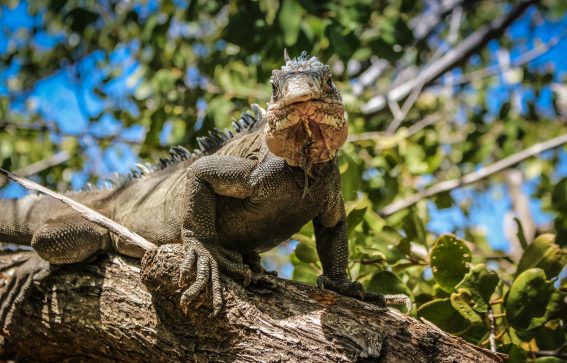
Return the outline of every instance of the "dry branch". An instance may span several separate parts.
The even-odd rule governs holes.
[[[67,161],[70,157],[69,153],[65,151],[61,151],[47,158],[26,166],[22,168],[15,171],[14,174],[22,177],[26,177],[37,174],[43,171],[52,167],[63,163]],[[0,175],[0,188],[6,183],[7,179]]]
[[[363,113],[368,114],[372,114],[377,112],[384,108],[387,104],[387,100],[399,101],[411,94],[414,89],[422,85],[426,86],[448,71],[464,61],[484,47],[490,40],[498,37],[520,16],[533,4],[538,0],[523,0],[516,5],[510,12],[493,21],[489,24],[481,28],[470,35],[458,45],[440,58],[426,65],[422,71],[416,76],[391,89],[384,95],[378,95],[369,100],[362,108]]]
[[[29,190],[40,192],[58,200],[74,209],[76,211],[84,218],[122,237],[126,241],[140,247],[144,250],[148,250],[156,247],[154,244],[103,215],[63,195],[50,190],[47,188],[25,178],[19,177],[4,169],[0,168],[0,174],[19,184]]]
[[[485,350],[396,311],[383,309],[304,284],[265,276],[246,288],[224,277],[226,307],[217,318],[210,318],[206,302],[192,311],[189,316],[183,316],[178,308],[179,297],[177,283],[183,250],[181,245],[168,245],[148,252],[143,260],[141,270],[137,262],[116,257],[105,258],[95,264],[70,266],[62,270],[41,285],[44,292],[35,291],[11,326],[5,342],[2,358],[26,361],[64,361],[131,362],[135,361],[250,362],[279,362],[283,361],[336,362],[370,361],[393,362],[501,362],[505,356]],[[18,258],[19,254],[0,256],[1,265]]]

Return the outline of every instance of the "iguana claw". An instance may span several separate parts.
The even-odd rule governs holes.
[[[365,292],[364,286],[360,282],[352,281],[346,278],[332,278],[325,275],[320,275],[317,280],[317,286],[322,289],[326,289],[334,291],[342,295],[353,297],[360,300],[364,300]]]
[[[380,294],[378,293],[366,292],[363,285],[358,282],[350,280],[346,278],[336,278],[334,279],[324,275],[320,275],[317,280],[318,288],[331,290],[343,295],[352,297],[381,307],[385,307],[393,305],[404,305],[407,309],[408,313],[412,310],[413,305],[409,297],[403,294],[387,295]]]
[[[187,245],[187,254],[183,263],[180,269],[180,287],[186,287],[192,269],[195,264],[196,268],[196,275],[195,280],[183,293],[180,300],[180,307],[184,313],[188,313],[190,303],[207,287],[210,281],[211,286],[213,311],[210,316],[217,316],[223,306],[222,287],[220,280],[219,268],[228,273],[237,275],[243,278],[245,287],[250,283],[252,276],[251,269],[242,262],[242,255],[238,252],[214,245],[207,245],[193,239]]]
[[[14,272],[7,280],[0,297],[0,329],[6,331],[12,320],[14,315],[21,306],[23,302],[31,292],[33,283],[41,281],[58,267],[55,265],[51,265],[40,257],[34,252],[30,252],[21,259],[7,266],[3,266],[0,271],[5,271],[15,267]]]

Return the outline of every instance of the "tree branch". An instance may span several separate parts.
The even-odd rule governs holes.
[[[62,151],[55,154],[50,157],[24,167],[15,171],[14,174],[22,177],[26,177],[37,174],[43,171],[52,167],[63,163],[67,161],[70,157],[69,153],[65,151]],[[0,188],[6,183],[5,177],[0,177]]]
[[[347,141],[350,142],[358,142],[372,140],[381,140],[393,147],[398,143],[401,138],[399,135],[389,133],[385,132],[374,131],[372,132],[368,132],[356,134],[349,135]],[[438,112],[429,115],[418,121],[416,121],[413,125],[409,127],[403,136],[403,138],[408,138],[414,135],[426,127],[435,123],[442,119],[446,114],[442,112]],[[390,139],[391,141],[385,141]]]
[[[262,276],[246,288],[223,276],[225,307],[216,318],[209,317],[208,300],[204,294],[197,298],[187,316],[179,310],[179,267],[184,257],[183,245],[164,245],[147,253],[140,266],[136,261],[119,257],[105,258],[95,264],[84,264],[65,267],[41,284],[42,292],[35,290],[4,336],[2,358],[20,361],[52,361],[139,362],[143,361],[192,362],[272,362],[287,361],[334,362],[379,361],[384,363],[407,362],[410,356],[412,362],[503,362],[505,355],[491,352],[400,313],[396,310],[384,309],[302,283],[283,280],[270,276]],[[0,256],[0,264],[4,265],[22,253]]]
[[[560,43],[565,37],[567,30],[554,37],[547,42],[539,45],[515,59],[510,68],[517,68],[547,53]],[[476,80],[481,79],[499,74],[501,72],[501,68],[499,64],[490,66],[455,77],[450,84],[451,87],[471,82]]]
[[[440,182],[424,190],[404,199],[394,202],[384,207],[380,213],[387,216],[409,207],[423,199],[467,185],[480,181],[517,164],[529,158],[548,150],[554,149],[567,143],[567,133],[555,138],[533,145],[517,153],[500,160],[490,165],[456,179],[448,180]]]
[[[504,15],[478,30],[469,36],[458,45],[439,59],[425,66],[423,70],[415,77],[391,89],[384,95],[378,95],[369,100],[362,108],[362,112],[366,114],[373,114],[383,109],[387,103],[388,99],[399,101],[409,95],[413,89],[422,84],[426,86],[448,71],[464,61],[484,47],[490,40],[499,37],[504,31],[509,26],[529,8],[533,4],[539,0],[523,0],[514,8],[509,13]]]
[[[452,12],[456,7],[463,6],[468,8],[474,4],[477,0],[469,0],[465,1],[461,0],[444,0],[439,2],[438,7],[428,12],[425,12],[421,15],[410,20],[409,25],[413,32],[414,37],[417,43],[429,37],[430,34],[443,22],[444,18]]]

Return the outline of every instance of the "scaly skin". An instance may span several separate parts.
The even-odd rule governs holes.
[[[183,243],[188,254],[181,268],[183,291],[180,307],[186,312],[191,301],[209,284],[213,295],[213,316],[219,313],[223,302],[218,271],[240,276],[247,284],[251,277],[251,268],[258,272],[258,253],[268,250],[287,240],[311,219],[314,224],[318,253],[324,270],[317,285],[361,300],[365,294],[362,285],[347,278],[348,247],[344,205],[340,190],[340,177],[336,160],[336,151],[346,139],[347,129],[341,97],[331,79],[329,67],[303,54],[295,60],[286,59],[286,65],[272,74],[273,95],[267,112],[254,105],[255,117],[245,114],[235,126],[238,132],[234,137],[220,131],[201,141],[203,153],[191,154],[178,148],[172,151],[173,158],[157,170],[148,172],[142,167],[142,175],[122,183],[109,190],[70,194],[72,198],[102,213],[156,244]],[[138,258],[143,257],[143,251],[125,243],[107,231],[77,216],[73,211],[46,197],[28,197],[18,201],[0,201],[0,210],[7,212],[0,216],[0,242],[30,244],[37,254],[24,263],[9,283],[0,304],[0,325],[6,328],[18,305],[30,291],[31,281],[42,278],[59,265],[82,262],[99,253],[114,252]],[[187,281],[191,269],[197,270],[195,281]]]

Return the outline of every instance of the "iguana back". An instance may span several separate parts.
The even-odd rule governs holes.
[[[232,155],[257,161],[263,140],[262,131],[265,124],[263,117],[265,111],[256,105],[252,105],[254,115],[244,112],[239,120],[233,122],[233,130],[223,130],[215,129],[206,136],[198,139],[199,149],[191,152],[182,147],[175,147],[170,150],[170,158],[162,159],[152,165],[140,165],[127,176],[117,176],[111,183],[111,188],[94,188],[90,186],[83,191],[67,192],[67,196],[103,214],[157,244],[181,242],[179,236],[181,223],[182,197],[186,170],[193,162],[207,155]],[[58,201],[47,196],[33,194],[16,200],[0,200],[0,242],[29,245],[36,230],[50,220],[76,215],[75,211]]]

